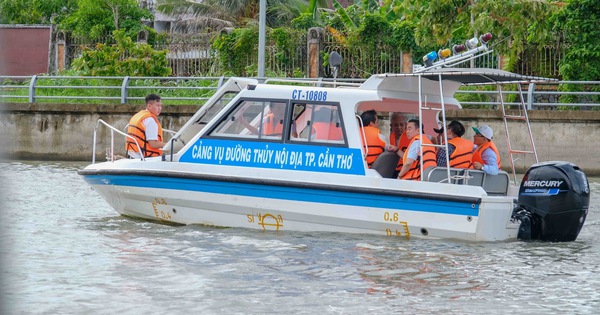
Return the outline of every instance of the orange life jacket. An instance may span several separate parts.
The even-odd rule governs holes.
[[[341,127],[336,126],[336,124],[332,122],[314,122],[312,126],[314,134],[313,137],[314,139],[323,140],[343,140],[343,135]]]
[[[158,156],[162,155],[162,150],[159,148],[154,148],[150,146],[146,140],[145,130],[146,129],[142,122],[145,118],[152,117],[158,125],[158,141],[162,141],[163,137],[163,131],[161,125],[158,120],[156,116],[151,113],[147,110],[141,110],[130,119],[129,125],[126,133],[136,139],[139,146],[143,152],[143,157],[149,157]],[[126,150],[130,151],[139,152],[134,140],[128,137],[126,139]]]
[[[365,126],[363,129],[366,139],[366,146],[363,142],[363,148],[366,152],[366,161],[369,169],[373,163],[381,153],[385,151],[386,144],[380,137],[380,131],[378,128],[371,126]],[[364,141],[362,137],[361,136],[361,140]]]
[[[485,149],[490,148],[494,151],[497,157],[497,165],[499,170],[501,167],[500,159],[500,155],[495,145],[492,141],[489,141],[484,144],[477,147],[477,148],[473,153],[473,154],[469,168],[473,169],[474,162],[478,162],[482,164],[482,165],[486,165],[482,158],[482,154]]]
[[[282,135],[283,133],[283,122],[280,118],[280,120],[275,119],[273,113],[268,113],[263,124],[263,135],[272,136],[278,135]]]
[[[448,143],[454,145],[455,149],[449,157],[450,167],[461,168],[469,168],[470,166],[473,153],[473,142],[460,137],[456,137],[447,141]]]
[[[410,143],[410,139],[406,136],[406,131],[405,131],[401,134],[400,138],[399,143],[394,132],[390,133],[390,144],[392,144],[396,146],[402,151],[406,151]],[[403,165],[403,158],[400,158],[398,162],[396,170],[400,171]]]
[[[422,146],[425,144],[433,144],[426,135],[421,142],[423,153],[423,168],[426,169],[432,166],[437,166],[436,159],[436,155],[434,147],[430,146]],[[420,156],[415,160],[414,160],[408,172],[402,176],[402,179],[407,180],[421,180],[421,174],[420,161],[421,157]],[[410,143],[409,146],[410,147],[414,141],[419,140],[420,136],[415,136]],[[406,150],[404,154],[403,160],[408,160],[408,150]]]

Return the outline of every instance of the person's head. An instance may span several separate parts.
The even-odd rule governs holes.
[[[456,137],[462,137],[466,131],[464,125],[458,121],[454,120],[450,122],[446,128],[442,128],[438,129],[434,128],[433,130],[438,134],[441,136],[445,131],[447,133],[447,137],[448,139],[452,139]]]
[[[330,106],[323,106],[315,111],[313,114],[312,120],[315,122],[331,122],[333,119],[333,115],[332,110],[328,107]]]
[[[397,137],[398,136],[399,136],[405,131],[407,122],[406,118],[403,113],[398,112],[394,112],[391,117],[390,121],[390,125],[391,129]]]
[[[489,141],[493,138],[493,132],[491,128],[487,125],[483,125],[478,128],[474,127],[471,128],[475,131],[474,140],[474,144],[479,145],[483,144]]]
[[[462,137],[466,131],[464,125],[458,121],[454,120],[448,124],[447,128],[447,135],[448,139],[451,139],[457,137]]]
[[[156,94],[148,94],[145,99],[146,105],[146,109],[154,115],[159,116],[162,110],[162,105],[160,96]]]
[[[420,121],[417,119],[412,119],[408,121],[406,128],[406,134],[409,139],[411,139],[419,135],[420,131]]]
[[[366,110],[368,111],[364,111],[360,116],[363,124],[363,126],[368,126],[372,124],[376,125],[378,120],[377,116],[377,112],[374,110]]]

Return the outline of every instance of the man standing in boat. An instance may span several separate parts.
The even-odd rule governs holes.
[[[487,125],[483,125],[478,128],[472,127],[476,134],[474,136],[474,144],[476,145],[471,162],[470,168],[483,171],[488,174],[493,175],[497,175],[501,166],[500,161],[500,155],[495,145],[492,141],[493,135],[493,130]]]
[[[378,123],[377,112],[374,110],[368,110],[361,113],[360,117],[362,122],[363,130],[364,135],[366,139],[366,144],[364,143],[365,139],[361,138],[363,142],[363,147],[366,152],[366,161],[369,168],[370,168],[379,155],[385,151],[387,144],[384,137],[381,133],[378,127]]]
[[[150,94],[145,97],[146,109],[140,111],[131,118],[127,130],[127,134],[133,137],[137,142],[145,157],[162,156],[162,149],[166,143],[163,140],[163,132],[162,127],[157,118],[160,114],[162,110],[162,106],[161,97],[156,94]],[[133,139],[127,137],[126,142],[126,149],[129,158],[141,158],[142,154],[139,152],[138,147]]]
[[[459,168],[469,168],[471,162],[474,146],[473,142],[462,138],[465,132],[465,128],[463,124],[453,119],[446,128],[434,129],[435,132],[441,135],[440,143],[443,143],[444,138],[442,133],[446,132],[448,143],[448,152],[450,167]],[[440,148],[437,153],[437,166],[446,166],[446,151],[444,148]]]
[[[390,144],[388,147],[388,151],[395,152],[399,150],[405,151],[410,143],[410,141],[406,134],[406,129],[407,121],[406,117],[403,113],[399,112],[395,112],[391,115],[390,122]],[[402,168],[403,164],[402,155],[399,159],[393,178],[397,178]]]
[[[429,137],[424,134],[421,140],[420,131],[421,125],[419,119],[412,119],[407,122],[406,134],[411,141],[406,151],[398,150],[396,154],[402,156],[404,164],[397,178],[408,180],[421,180],[421,164],[420,166],[421,143],[424,145],[422,149],[423,153],[423,169],[433,166],[436,166],[436,157],[435,150]]]

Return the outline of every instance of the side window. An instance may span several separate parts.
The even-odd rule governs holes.
[[[211,133],[212,136],[232,136],[250,138],[258,138],[259,132],[258,128],[263,117],[264,107],[264,102],[256,101],[243,101],[236,107],[234,111],[224,118],[219,124]]]
[[[280,102],[258,101],[242,101],[229,115],[224,118],[210,134],[212,136],[254,138],[258,139],[281,140],[283,135],[286,103]]]
[[[278,102],[269,102],[268,107],[260,129],[261,138],[266,139],[282,139],[285,122],[284,120],[285,116],[286,103]]]
[[[337,105],[309,104],[294,104],[294,108],[293,112],[294,122],[292,126],[292,140],[319,143],[335,143],[344,144],[345,140]],[[294,126],[297,132],[297,138],[294,137]]]

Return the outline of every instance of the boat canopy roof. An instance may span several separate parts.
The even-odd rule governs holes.
[[[418,73],[398,74],[381,74],[375,76],[384,78],[389,77],[421,77],[436,81],[438,81],[440,76],[445,80],[455,81],[465,85],[505,84],[522,83],[536,83],[558,81],[557,79],[516,74],[511,72],[496,69],[482,68],[438,68]]]

